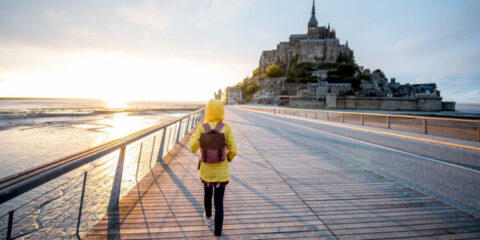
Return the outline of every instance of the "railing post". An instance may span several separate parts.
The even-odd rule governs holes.
[[[84,199],[85,187],[87,179],[87,176],[88,172],[85,172],[84,175],[82,187],[82,189],[80,201],[79,212],[77,222],[76,235],[78,239],[81,239],[79,234],[79,230],[81,221],[82,212]]]
[[[167,149],[166,147],[167,152],[167,154],[170,148],[170,144],[172,140],[172,133],[174,130],[173,131],[173,126],[172,126],[169,131],[169,137],[167,143]]]
[[[154,136],[153,141],[152,147],[151,154],[149,161],[149,167],[151,170],[151,166],[153,155],[154,150],[155,146],[156,136]]]
[[[423,118],[423,122],[424,134],[428,134],[427,126],[427,122],[426,118]]]
[[[122,178],[124,162],[125,156],[126,146],[122,146],[120,150],[119,157],[116,170],[112,187],[108,209],[110,210],[114,210],[118,209],[119,198],[120,196]]]
[[[142,141],[140,146],[138,160],[137,164],[136,173],[135,179],[137,180],[138,183],[138,172],[141,159],[142,151],[143,147],[143,143]]]
[[[390,129],[391,128],[390,123],[390,116],[387,115],[386,118],[387,116],[387,128]]]
[[[479,141],[480,143],[480,121],[478,122],[477,123],[477,141]]]
[[[157,156],[157,161],[161,161],[163,158],[163,154],[164,150],[165,142],[166,133],[168,126],[164,126],[162,136],[159,149],[159,152]]]
[[[13,226],[13,222],[14,210],[12,210],[8,212],[9,216],[8,218],[7,233],[6,238],[7,240],[11,240],[12,230]]]
[[[361,125],[364,125],[364,118],[363,114],[360,114],[361,118]]]
[[[183,134],[187,134],[189,130],[190,126],[190,117],[189,115],[187,122],[186,128],[185,129],[185,133]]]
[[[175,144],[176,143],[178,143],[180,139],[180,134],[181,132],[183,119],[181,120],[179,120],[179,124],[177,133],[176,138]]]

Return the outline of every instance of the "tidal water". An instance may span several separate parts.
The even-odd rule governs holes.
[[[204,104],[193,102],[146,102],[110,103],[98,100],[52,100],[23,99],[19,100],[0,100],[0,179],[42,164],[92,147],[183,115]],[[118,155],[117,151],[60,177],[5,203],[0,206],[0,238],[5,238],[8,215],[8,211],[14,210],[14,227],[13,236],[28,239],[65,238],[75,238],[76,226],[80,224],[79,231],[82,235],[105,214],[112,186]],[[155,164],[158,157],[165,153],[159,153],[162,130],[127,147],[121,195],[127,194],[136,184]],[[86,179],[84,204],[80,222],[78,217],[83,180]],[[166,130],[166,139],[173,139],[176,132],[176,125]],[[165,149],[173,147],[173,143]]]

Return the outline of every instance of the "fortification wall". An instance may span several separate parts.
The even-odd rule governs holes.
[[[442,102],[442,111],[455,111],[455,109],[456,103],[454,102]]]
[[[308,85],[305,83],[299,83],[285,82],[285,87],[286,95],[296,95],[299,88],[304,88]]]
[[[332,63],[336,62],[337,58],[339,54],[339,42],[336,40],[331,41],[329,40],[307,40],[300,42],[300,55],[299,62],[315,62],[321,60],[324,62]]]
[[[327,101],[304,100],[298,99],[290,100],[289,106],[294,107],[314,107],[334,109],[352,109],[373,110],[396,111],[442,111],[442,98],[398,98],[376,97],[338,97],[328,94],[326,100]],[[451,111],[451,104],[449,104],[450,108]]]
[[[290,107],[303,108],[325,108],[326,105],[324,101],[317,101],[298,99],[290,99],[288,106]]]

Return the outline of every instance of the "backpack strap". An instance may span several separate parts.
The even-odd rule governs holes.
[[[223,122],[219,122],[216,126],[214,130],[219,133],[220,133],[221,130],[225,124]]]
[[[203,126],[205,133],[207,133],[211,131],[211,127],[210,127],[209,123],[204,123]]]

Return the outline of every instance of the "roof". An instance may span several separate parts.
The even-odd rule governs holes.
[[[305,39],[300,41],[301,43],[310,42],[338,42],[338,39],[328,38],[330,39]]]
[[[305,34],[292,34],[291,33],[290,38],[301,38],[306,37],[309,35]]]
[[[225,91],[226,92],[240,92],[242,91],[240,87],[227,87]]]
[[[310,26],[312,25],[317,26],[318,24],[318,23],[315,16],[315,2],[313,1],[311,16],[311,17],[308,24]]]
[[[308,23],[309,27],[311,25],[317,26],[318,24],[317,20],[316,19],[315,15],[312,15]]]

